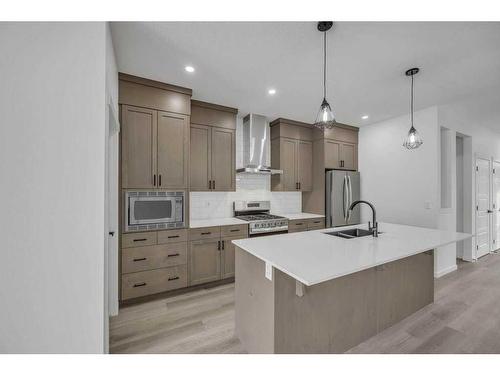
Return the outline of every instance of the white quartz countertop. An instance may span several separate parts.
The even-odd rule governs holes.
[[[236,225],[241,224],[248,224],[248,222],[246,221],[234,218],[213,218],[213,219],[191,220],[190,221],[189,228],[198,228],[216,226]]]
[[[277,215],[282,216],[288,218],[286,219],[293,220],[309,219],[322,218],[326,216],[322,215],[309,213],[302,212],[300,213],[280,214]]]
[[[451,232],[404,225],[385,223],[379,223],[380,236],[376,238],[369,236],[351,239],[347,239],[325,234],[333,231],[359,227],[366,229],[367,224],[338,228],[332,228],[310,231],[245,239],[232,241],[237,246],[267,263],[267,265],[276,268],[294,278],[305,285],[310,286],[336,278],[380,265],[472,237],[470,234]]]

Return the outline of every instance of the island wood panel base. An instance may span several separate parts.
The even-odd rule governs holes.
[[[296,280],[277,269],[273,269],[272,281],[265,277],[265,262],[237,247],[236,255],[235,313],[236,333],[248,353],[342,353],[389,327],[434,301],[433,250],[348,275],[309,287],[304,287],[302,297],[296,295]]]

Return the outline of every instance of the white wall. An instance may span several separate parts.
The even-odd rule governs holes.
[[[438,152],[437,107],[432,107],[415,113],[415,125],[424,140],[424,144],[416,150],[406,150],[402,145],[410,126],[409,119],[407,115],[360,128],[359,137],[359,170],[361,174],[361,197],[373,203],[376,208],[379,221],[405,224],[431,228],[437,228],[438,196],[438,186],[437,182],[438,170]],[[366,221],[371,220],[371,213],[363,207],[361,220]]]
[[[473,163],[468,163],[463,177],[465,181],[465,189],[464,193],[472,198],[464,208],[467,215],[464,219],[464,226],[471,229],[466,232],[475,233],[475,184],[474,159],[476,154],[500,160],[500,109],[497,102],[497,96],[493,97],[489,94],[478,95],[438,107],[438,121],[440,125],[451,130],[450,138],[457,133],[470,137],[470,143],[465,143],[464,148],[465,156],[470,155]],[[455,228],[457,211],[456,199],[453,199],[454,204],[451,209],[441,213],[440,221],[443,228]],[[441,252],[442,260],[451,268],[455,261],[456,245],[449,245]],[[475,260],[475,238],[470,241],[465,241],[464,246],[461,250],[464,260]],[[455,178],[451,187],[452,194],[456,194],[457,186]],[[454,154],[456,149],[451,149],[449,153]],[[455,164],[453,162],[451,166],[454,171]]]
[[[479,153],[500,159],[500,134],[492,130],[497,126],[500,131],[500,112],[497,105],[491,105],[492,99],[478,95],[455,103],[428,108],[415,113],[415,126],[422,136],[425,143],[416,150],[405,150],[401,145],[409,126],[408,116],[403,116],[360,128],[359,137],[359,167],[361,174],[361,197],[375,203],[379,221],[384,221],[450,230],[456,230],[456,167],[455,137],[457,132],[470,138],[470,147],[468,141],[464,146],[464,152],[471,154]],[[441,209],[441,151],[440,130],[442,126],[450,130],[444,134],[451,140],[444,153],[451,158],[447,164],[452,176],[447,187],[451,195],[451,207]],[[437,249],[435,256],[435,276],[438,277],[456,269],[456,247],[453,245]],[[471,233],[475,232],[473,210],[474,188],[472,163],[464,176],[472,191],[469,206],[464,208],[467,215],[464,219],[464,223],[472,223]],[[369,213],[365,208],[362,213],[364,222],[369,220]],[[464,259],[473,259],[465,254],[467,250],[464,246]],[[467,248],[472,249],[475,244],[471,243]]]
[[[0,272],[0,301],[0,352],[95,353],[104,352],[104,267],[103,246],[104,242],[105,114],[105,23],[1,23],[0,34],[2,83],[0,87],[0,174],[2,178],[0,194],[3,198],[0,226],[2,233]]]
[[[269,200],[271,203],[271,209],[274,214],[298,213],[302,210],[302,192],[271,192],[270,187],[270,175],[236,174],[236,192],[194,192],[190,193],[190,220],[203,219],[233,217],[233,202],[237,200]],[[236,140],[236,168],[243,167],[243,144],[242,117],[237,117]],[[266,163],[270,166],[270,160]],[[267,153],[269,160],[270,152]]]

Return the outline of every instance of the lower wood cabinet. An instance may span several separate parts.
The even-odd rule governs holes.
[[[219,239],[208,239],[204,240],[190,241],[189,249],[190,267],[190,276],[189,285],[196,285],[213,281],[219,280],[221,273],[221,252],[220,254],[221,244]]]
[[[187,269],[186,265],[165,268],[127,274],[122,275],[122,299],[125,300],[132,298],[140,297],[180,288],[187,287]]]
[[[288,233],[300,232],[304,231],[321,229],[325,227],[325,222],[324,218],[316,218],[312,219],[301,219],[289,220],[288,227]]]
[[[141,247],[127,248],[123,249],[122,258],[122,273],[129,273],[161,268],[186,264],[187,262],[187,242],[180,242],[166,245],[157,245]]]
[[[241,239],[248,237],[246,235],[242,236],[226,237],[222,238],[222,253],[221,266],[222,264],[221,271],[221,278],[223,279],[233,277],[235,276],[235,246],[231,241]]]
[[[163,292],[188,286],[188,246],[186,229],[176,229],[172,230],[128,233],[121,234],[121,300],[125,300]]]
[[[213,227],[190,229],[189,234],[190,239],[192,239],[189,243],[189,285],[191,286],[219,280],[235,276],[235,268],[234,264],[235,256],[235,250],[232,240],[242,239],[248,237],[248,225],[230,225],[232,226]],[[203,239],[202,236],[206,236],[210,238]]]

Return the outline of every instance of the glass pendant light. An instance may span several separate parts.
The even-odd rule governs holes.
[[[320,32],[323,32],[324,38],[324,43],[323,80],[324,96],[317,115],[316,120],[313,125],[319,129],[324,130],[325,128],[330,129],[335,125],[335,118],[330,106],[326,99],[326,45],[327,32],[332,26],[334,22],[328,21],[319,21],[317,27]]]
[[[406,71],[406,76],[411,76],[411,103],[410,107],[411,115],[411,126],[407,136],[403,144],[404,147],[408,149],[415,149],[419,147],[424,143],[422,139],[417,131],[414,126],[414,75],[419,72],[419,68],[413,68]]]

